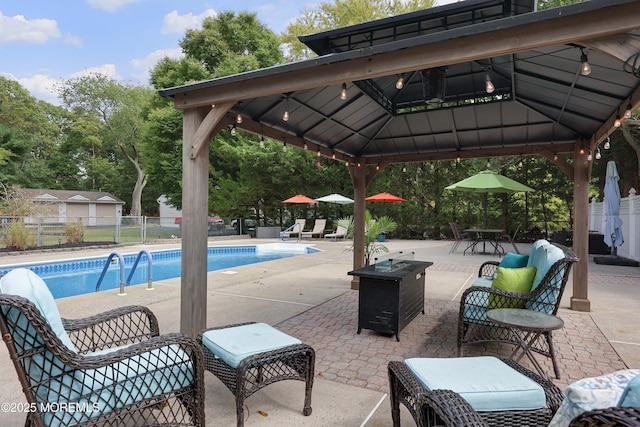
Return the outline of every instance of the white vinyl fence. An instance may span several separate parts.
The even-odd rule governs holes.
[[[629,192],[628,197],[621,198],[620,213],[620,217],[622,221],[622,228],[624,243],[618,248],[617,253],[620,256],[636,260],[640,260],[640,197],[636,194],[636,190],[632,188]],[[604,233],[606,222],[606,210],[603,202],[596,202],[594,197],[589,205],[589,230],[597,231],[600,233]]]

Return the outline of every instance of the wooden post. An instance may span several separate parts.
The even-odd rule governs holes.
[[[573,250],[581,260],[573,266],[573,294],[571,298],[570,306],[572,310],[590,312],[590,302],[588,298],[588,197],[588,190],[590,170],[590,163],[587,159],[587,153],[580,153],[580,146],[576,145],[574,153],[574,214],[573,237]]]
[[[354,189],[354,222],[353,267],[354,270],[364,266],[365,222],[365,208],[366,186],[366,167],[363,161],[362,163],[360,158],[356,158],[356,162],[351,168],[351,176]],[[351,285],[351,289],[359,289],[359,282],[358,277],[354,276]]]
[[[207,293],[208,188],[209,148],[207,143],[200,147],[196,154],[192,159],[192,145],[196,132],[211,108],[188,109],[183,112],[183,182],[181,237],[182,235],[180,326],[180,332],[193,338],[206,327]]]

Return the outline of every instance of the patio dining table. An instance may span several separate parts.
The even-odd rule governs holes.
[[[504,249],[499,242],[499,237],[506,232],[502,229],[474,228],[464,229],[464,232],[468,233],[471,239],[467,247],[462,253],[466,255],[466,251],[470,249],[472,254],[477,252],[476,251],[478,244],[482,243],[482,250],[481,254],[495,254],[499,255],[504,253]],[[494,248],[493,252],[486,252],[486,245],[487,241]]]

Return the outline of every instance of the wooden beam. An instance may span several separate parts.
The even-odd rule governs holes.
[[[490,27],[482,33],[479,29],[468,29],[477,33],[453,38],[443,39],[427,35],[413,38],[414,44],[408,47],[396,42],[402,49],[389,49],[381,53],[372,48],[324,57],[283,66],[281,71],[275,66],[272,73],[259,75],[249,79],[235,80],[210,86],[201,83],[197,89],[187,87],[184,92],[175,94],[175,108],[183,109],[285,93],[337,84],[347,81],[354,81],[420,70],[521,52],[548,46],[568,44],[585,44],[590,40],[597,40],[636,30],[640,21],[640,0],[567,15],[561,15],[563,7],[535,13],[541,18],[533,22],[526,22],[529,14],[512,17],[501,26]]]
[[[181,225],[182,243],[181,272],[180,325],[180,331],[187,336],[194,337],[206,327],[207,299],[207,280],[208,198],[209,145],[204,143],[193,158],[191,149],[194,136],[208,115],[210,107],[198,109],[191,109],[183,113],[183,137],[182,212],[183,216]]]
[[[353,270],[364,267],[365,223],[365,212],[366,182],[366,169],[363,162],[360,166],[354,165],[349,167],[351,175],[354,192],[354,231],[353,254]],[[359,282],[356,276],[353,276],[352,280],[351,289],[359,289]],[[361,161],[357,157],[356,162]]]
[[[213,135],[220,130],[220,121],[224,118],[226,113],[231,109],[236,102],[225,102],[227,103],[217,104],[211,108],[191,138],[190,149],[190,158],[195,159],[202,147],[206,145]]]
[[[573,294],[570,301],[570,308],[577,311],[590,312],[590,302],[588,298],[588,196],[589,187],[590,167],[591,162],[587,161],[587,153],[580,153],[581,146],[577,145],[574,154],[574,213],[573,236],[573,250],[580,259],[573,267]]]

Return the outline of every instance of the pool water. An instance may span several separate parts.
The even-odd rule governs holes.
[[[109,256],[85,258],[34,264],[25,264],[1,267],[0,274],[4,274],[14,268],[21,267],[30,269],[44,279],[55,299],[95,292],[97,283]],[[297,244],[265,244],[261,245],[245,246],[209,247],[207,269],[212,271],[307,254],[320,251],[310,246]],[[154,251],[150,252],[152,260],[152,282],[179,277],[181,273],[181,250]],[[100,291],[118,289],[120,285],[120,269],[118,257],[114,256],[108,269],[100,285]],[[148,284],[148,264],[146,255],[142,255],[129,283],[131,285]],[[124,280],[125,284],[138,254],[122,254],[125,266]]]

